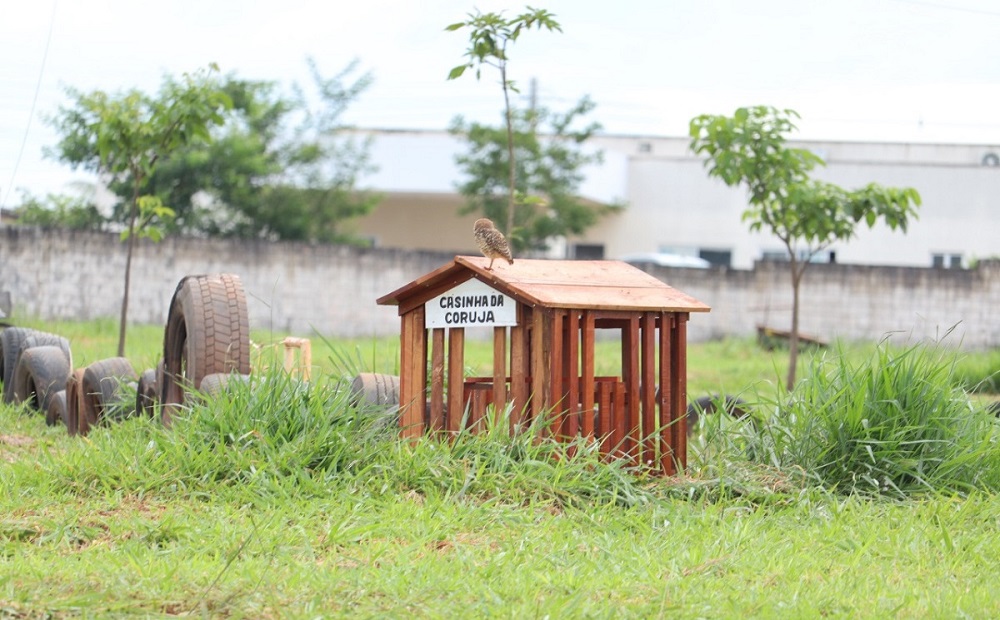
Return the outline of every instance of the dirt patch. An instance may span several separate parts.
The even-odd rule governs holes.
[[[24,448],[33,445],[35,441],[32,437],[13,435],[6,435],[0,434],[0,457],[9,462],[15,462],[15,453],[17,448]]]

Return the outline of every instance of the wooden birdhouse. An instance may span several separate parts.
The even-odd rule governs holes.
[[[708,312],[711,308],[629,264],[616,261],[517,260],[514,265],[498,264],[487,271],[488,258],[456,256],[452,262],[376,300],[383,305],[398,305],[401,321],[400,410],[401,435],[412,438],[429,431],[458,432],[463,426],[479,428],[490,403],[499,409],[510,403],[512,432],[544,413],[552,413],[547,433],[558,440],[584,436],[600,442],[603,454],[645,464],[669,476],[686,465],[686,324],[691,312]],[[494,347],[491,375],[465,377],[464,355],[466,331],[473,328],[491,338]],[[595,372],[595,342],[605,330],[620,341],[620,373],[598,377]]]

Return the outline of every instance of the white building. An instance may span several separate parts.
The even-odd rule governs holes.
[[[751,234],[740,216],[747,205],[745,189],[728,188],[720,181],[708,177],[703,161],[688,150],[688,138],[602,135],[592,139],[589,147],[604,150],[604,165],[587,169],[581,195],[599,202],[620,201],[628,205],[622,212],[606,217],[582,237],[570,239],[555,251],[579,258],[614,258],[637,253],[663,252],[705,257],[713,263],[747,269],[758,259],[784,257],[784,248],[777,239],[766,233]],[[852,189],[874,182],[889,186],[907,186],[917,189],[922,199],[919,216],[904,233],[879,226],[872,230],[859,226],[857,238],[832,246],[832,259],[839,263],[951,267],[968,266],[970,261],[1000,255],[1000,229],[995,220],[1000,211],[1000,145],[892,144],[845,142],[790,141],[791,146],[810,149],[828,163],[814,172],[816,177]],[[457,215],[465,201],[455,188],[462,178],[454,157],[465,150],[465,143],[444,131],[361,131],[373,137],[372,159],[379,169],[362,183],[385,197],[374,213],[358,222],[356,232],[373,239],[377,246],[476,252],[471,232],[476,215]]]

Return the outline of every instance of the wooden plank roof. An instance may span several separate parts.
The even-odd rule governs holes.
[[[491,271],[486,270],[490,260],[477,256],[456,256],[453,261],[378,299],[380,305],[413,305],[430,299],[473,277],[482,281],[522,303],[549,308],[561,308],[636,311],[709,312],[709,306],[629,264],[618,261],[605,261],[516,259],[512,266],[498,260]]]

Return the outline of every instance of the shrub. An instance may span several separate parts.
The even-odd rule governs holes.
[[[842,353],[814,358],[808,376],[791,392],[779,390],[773,398],[761,400],[761,409],[768,413],[747,449],[754,458],[784,469],[797,466],[824,486],[845,493],[886,494],[901,495],[921,491],[966,492],[975,489],[1000,490],[1000,455],[996,420],[981,406],[974,404],[956,382],[954,354],[922,345],[895,352],[883,341],[869,358],[854,364]]]

